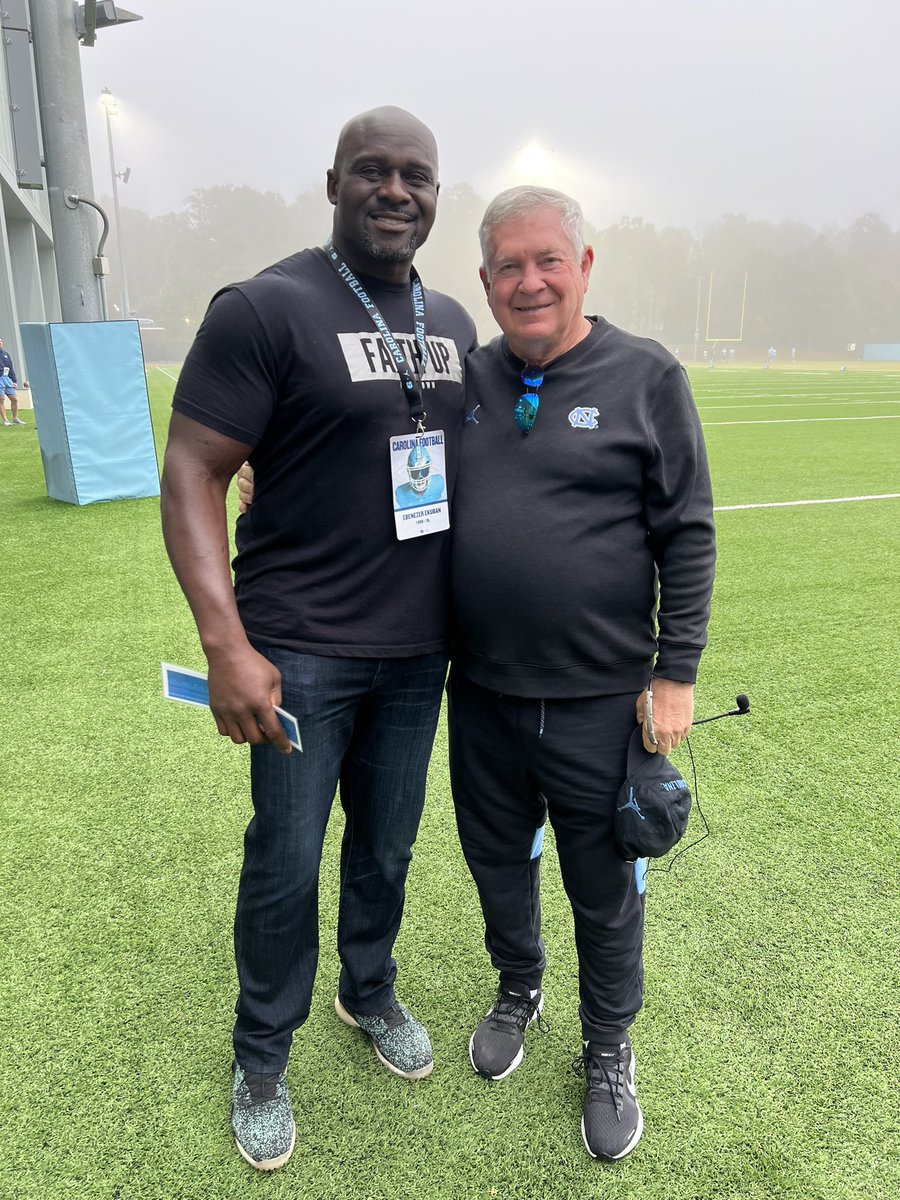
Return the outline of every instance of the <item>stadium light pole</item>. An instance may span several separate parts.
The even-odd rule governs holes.
[[[124,319],[128,319],[131,313],[128,292],[123,235],[118,192],[118,181],[121,177],[125,183],[130,173],[130,168],[120,174],[116,169],[112,128],[112,117],[119,115],[118,101],[108,87],[102,89],[101,98],[105,111],[116,228],[116,236],[121,278],[121,288]]]

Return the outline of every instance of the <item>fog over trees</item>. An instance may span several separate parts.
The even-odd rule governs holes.
[[[748,361],[772,345],[803,358],[854,357],[847,346],[873,342],[900,342],[900,230],[894,231],[875,213],[865,213],[847,228],[813,228],[797,220],[775,224],[731,213],[700,229],[658,228],[638,217],[624,217],[603,229],[585,228],[596,255],[586,312],[599,314],[635,333],[653,337],[691,360],[698,330],[700,352],[714,342],[736,345],[738,361]],[[166,332],[148,340],[148,356],[176,360],[183,357],[213,293],[227,283],[246,278],[295,250],[321,243],[330,231],[331,210],[320,189],[304,192],[292,204],[276,193],[235,186],[215,186],[192,191],[184,210],[154,217],[133,208],[121,211],[132,315],[151,319]],[[496,333],[478,277],[479,256],[477,228],[487,201],[465,183],[442,189],[435,228],[416,260],[426,285],[456,296],[471,311],[483,340]],[[119,304],[118,264],[114,256],[108,286],[111,304]]]

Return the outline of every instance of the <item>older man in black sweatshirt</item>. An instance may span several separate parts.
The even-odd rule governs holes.
[[[578,203],[548,189],[514,188],[491,203],[481,226],[484,287],[503,336],[468,356],[466,419],[453,519],[452,574],[456,625],[450,691],[450,772],[461,842],[481,898],[488,950],[499,975],[498,999],[470,1039],[471,1065],[486,1078],[503,1079],[522,1062],[526,1028],[542,1011],[545,958],[540,929],[539,868],[544,822],[553,824],[564,884],[572,905],[579,964],[586,1092],[581,1133],[591,1156],[620,1160],[636,1146],[644,1124],[634,1085],[634,1056],[628,1031],[642,1003],[643,863],[627,864],[617,850],[612,832],[617,792],[625,776],[627,744],[638,719],[647,749],[667,754],[690,731],[697,666],[705,643],[715,557],[711,491],[700,425],[684,369],[661,346],[582,313],[594,253],[584,243]],[[646,689],[653,678],[653,728],[646,720]]]

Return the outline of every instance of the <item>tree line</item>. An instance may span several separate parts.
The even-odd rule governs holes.
[[[658,227],[637,217],[625,217],[604,228],[585,228],[596,257],[585,311],[599,314],[633,332],[658,339],[688,360],[698,350],[735,346],[740,360],[774,346],[802,357],[853,357],[868,342],[900,343],[900,231],[894,231],[875,213],[866,213],[849,226],[818,229],[796,220],[773,223],[730,213],[698,230]],[[292,204],[278,194],[224,184],[192,191],[183,211],[154,217],[134,208],[121,210],[131,313],[163,328],[150,357],[180,359],[189,345],[212,295],[224,284],[246,278],[294,250],[321,243],[330,230],[331,210],[318,188],[301,194]],[[464,183],[442,189],[436,226],[416,261],[427,285],[454,295],[470,310],[484,340],[496,333],[478,277],[479,256],[477,230],[486,202]],[[121,306],[118,264],[113,258],[108,287],[111,303]]]

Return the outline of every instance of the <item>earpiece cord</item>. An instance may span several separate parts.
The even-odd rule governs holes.
[[[696,766],[689,738],[685,738],[684,742],[688,751],[691,765],[693,785],[694,789],[693,794],[697,811],[703,823],[704,831],[701,836],[690,842],[670,858],[666,866],[652,867],[647,868],[648,873],[654,871],[667,874],[671,872],[675,863],[680,857],[703,841],[711,835],[711,830],[700,804],[698,779],[696,770]]]

